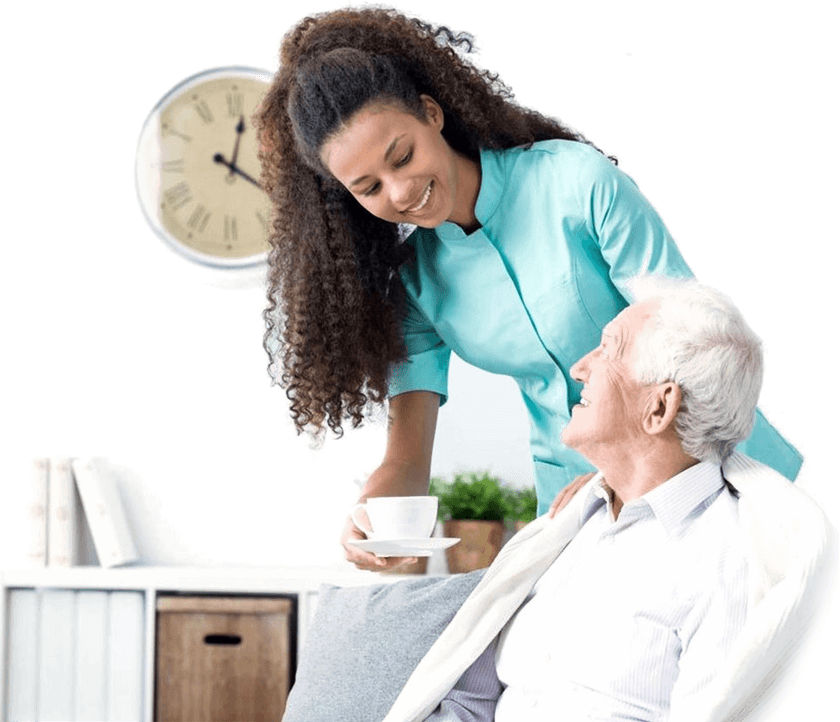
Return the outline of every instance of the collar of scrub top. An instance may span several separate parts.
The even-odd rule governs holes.
[[[504,170],[504,151],[496,151],[481,149],[480,156],[481,179],[479,193],[476,203],[475,214],[482,227],[486,225],[500,205],[506,184],[506,176]],[[471,234],[466,234],[461,227],[454,223],[448,221],[433,229],[440,239],[446,241],[454,241],[465,240],[481,232],[481,228]]]

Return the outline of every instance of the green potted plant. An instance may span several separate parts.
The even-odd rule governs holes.
[[[536,489],[532,486],[522,488],[506,487],[505,492],[508,497],[509,518],[513,523],[515,531],[518,531],[536,518],[538,503]]]
[[[498,479],[485,472],[456,473],[451,483],[439,478],[432,478],[430,485],[430,493],[438,497],[439,503],[438,514],[446,537],[457,537],[462,541],[445,551],[450,573],[462,573],[489,566],[502,547],[504,532],[504,520],[510,516],[510,498]]]

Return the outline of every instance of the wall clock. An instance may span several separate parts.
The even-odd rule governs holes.
[[[193,261],[223,268],[250,266],[264,262],[267,256],[270,203],[260,185],[256,132],[250,119],[267,91],[272,75],[266,71],[242,67],[227,67],[204,71],[188,78],[170,90],[156,105],[143,126],[136,156],[136,183],[141,206],[150,225],[171,247]]]

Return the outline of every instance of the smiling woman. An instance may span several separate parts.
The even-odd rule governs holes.
[[[293,418],[299,430],[330,428],[339,434],[345,421],[362,424],[367,403],[384,401],[388,393],[389,366],[406,355],[399,320],[404,310],[403,289],[396,271],[411,255],[410,248],[400,243],[396,223],[368,212],[322,163],[325,144],[351,125],[357,113],[374,100],[377,107],[398,108],[400,117],[411,116],[418,126],[438,123],[437,140],[428,139],[439,152],[456,153],[477,163],[480,147],[508,147],[549,138],[581,139],[580,135],[557,122],[509,103],[509,91],[494,75],[471,66],[455,50],[471,50],[471,38],[385,10],[344,10],[307,18],[289,31],[281,47],[280,68],[257,117],[262,139],[263,180],[275,206],[277,224],[271,238],[267,346],[272,352],[272,374],[286,386]],[[430,98],[440,109],[443,117],[430,120],[423,96]],[[358,173],[343,180],[354,181]]]
[[[324,143],[321,155],[324,164],[336,179],[347,188],[364,208],[377,217],[397,223],[409,223],[426,228],[435,228],[447,220],[465,228],[475,229],[478,225],[474,210],[479,187],[480,171],[476,161],[456,152],[446,143],[441,133],[444,122],[443,109],[431,98],[424,94],[422,101],[424,117],[419,118],[395,104],[370,104],[356,114],[346,127]]]
[[[390,425],[384,460],[363,487],[362,497],[427,494],[438,407],[448,396],[448,367],[451,351],[483,370],[512,377],[518,384],[531,421],[531,449],[541,513],[564,486],[593,467],[559,440],[581,388],[568,372],[573,363],[597,344],[603,327],[628,305],[630,279],[644,272],[683,278],[692,274],[658,214],[629,177],[587,140],[561,123],[516,105],[498,77],[467,62],[472,38],[386,10],[341,10],[304,19],[283,40],[279,70],[258,115],[263,179],[276,210],[271,242],[266,341],[274,377],[285,386],[296,428],[341,433],[344,423],[361,424],[368,408],[389,398]],[[758,457],[795,477],[802,459],[760,418],[756,433]],[[363,535],[348,522],[342,538],[349,559],[364,569],[400,565],[361,553],[348,542]],[[405,224],[416,227],[403,242]]]

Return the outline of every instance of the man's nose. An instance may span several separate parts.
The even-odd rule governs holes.
[[[570,370],[570,374],[572,378],[576,381],[583,383],[584,381],[581,374],[581,369],[583,358],[573,364]]]
[[[588,376],[589,366],[589,359],[592,352],[590,352],[573,364],[570,370],[570,374],[574,380],[584,384]]]

